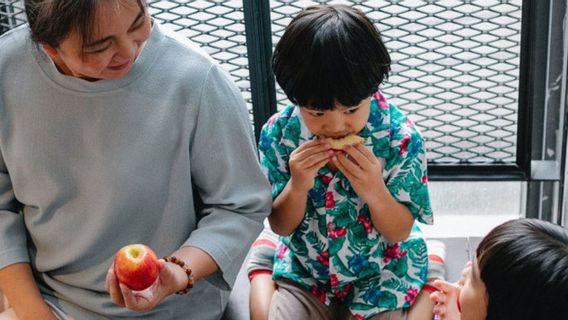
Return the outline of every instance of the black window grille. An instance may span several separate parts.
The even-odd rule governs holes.
[[[516,160],[519,68],[522,1],[445,1],[316,1],[320,3],[350,3],[364,11],[376,24],[381,33],[393,60],[392,73],[384,87],[385,92],[392,102],[408,113],[426,137],[430,164],[514,164]],[[276,42],[293,15],[314,1],[272,1],[273,34]],[[278,100],[280,106],[286,103],[285,97],[280,93]]]
[[[380,0],[358,1],[293,1],[285,0],[255,1],[219,0],[215,1],[149,0],[150,12],[163,25],[181,33],[200,45],[227,69],[241,90],[251,110],[251,120],[255,119],[256,131],[267,116],[253,107],[253,91],[270,91],[271,84],[262,83],[251,88],[251,65],[269,57],[249,51],[261,41],[262,33],[269,33],[269,47],[277,42],[291,18],[306,6],[322,3],[340,3],[353,5],[361,9],[374,21],[381,32],[393,59],[393,71],[384,87],[388,98],[411,116],[426,137],[431,171],[436,172],[437,168],[476,167],[492,166],[524,171],[519,166],[519,72],[521,45],[522,0],[499,1],[495,0],[385,1]],[[25,22],[22,0],[0,0],[0,20],[2,32]],[[245,22],[256,18],[263,5],[269,9],[269,27],[257,31],[259,24],[249,24],[247,28]],[[281,90],[276,91],[277,109],[288,103]],[[518,177],[525,177],[526,173],[517,173]]]

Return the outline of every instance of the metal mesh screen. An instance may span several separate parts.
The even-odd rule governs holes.
[[[0,34],[1,34],[21,24],[25,23],[26,19],[24,13],[24,9],[22,0],[0,0]]]
[[[377,24],[393,60],[392,73],[383,89],[392,102],[408,113],[426,137],[430,164],[510,164],[515,162],[516,152],[520,42],[522,0],[430,0],[384,1],[380,0],[358,1],[310,1],[270,0],[271,9],[273,44],[278,41],[290,19],[304,7],[321,3],[340,3],[354,5],[362,10]],[[178,0],[162,1],[150,0],[150,11],[155,18],[166,26],[183,34],[199,44],[228,70],[242,92],[251,110],[250,88],[242,0],[198,0],[194,1]],[[0,33],[25,22],[21,0],[0,0]],[[289,102],[278,88],[279,108]]]
[[[364,11],[373,21],[381,33],[392,58],[392,73],[383,89],[392,102],[408,113],[426,138],[426,144],[430,163],[449,164],[478,164],[515,163],[516,153],[519,68],[522,0],[502,1],[481,0],[477,1],[455,0],[423,1],[414,0],[404,1],[302,1],[272,0],[273,43],[277,43],[289,21],[304,7],[317,4],[350,4]],[[279,88],[278,102],[280,107],[289,103]]]
[[[227,70],[240,89],[251,111],[250,80],[248,66],[243,7],[242,0],[209,1],[199,0],[195,1],[179,0],[162,1],[150,0],[149,5],[152,16],[168,28],[179,32],[198,44]]]

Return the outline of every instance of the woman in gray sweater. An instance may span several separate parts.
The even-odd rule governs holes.
[[[0,289],[10,301],[11,309],[0,315],[14,319],[122,319],[219,319],[241,264],[251,243],[262,229],[262,220],[268,215],[271,204],[269,187],[259,168],[254,140],[246,108],[240,93],[224,71],[190,41],[165,30],[150,18],[145,0],[25,0],[29,24],[0,36],[0,210]],[[164,262],[157,282],[145,296],[119,285],[112,271],[112,260],[118,248],[131,243],[146,243],[160,256],[177,257]],[[188,268],[192,272],[194,287],[183,295],[189,285]]]

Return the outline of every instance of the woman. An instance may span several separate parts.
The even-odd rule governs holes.
[[[270,191],[259,167],[247,111],[240,93],[224,71],[192,43],[165,30],[151,20],[145,0],[26,0],[25,4],[29,25],[12,30],[0,37],[0,230],[0,290],[7,296],[12,308],[1,316],[11,319],[85,319],[128,318],[145,319],[219,319],[248,246],[262,229],[262,221],[270,209]],[[160,276],[148,293],[134,292],[118,283],[112,271],[112,258],[119,248],[130,243],[145,243],[163,257]],[[190,286],[189,269],[196,285],[185,295],[174,295],[186,292]],[[197,194],[201,205],[196,208]]]

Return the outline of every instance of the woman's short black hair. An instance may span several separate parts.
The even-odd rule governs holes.
[[[272,67],[278,83],[293,104],[321,110],[333,110],[336,102],[346,106],[354,106],[374,93],[390,71],[390,57],[378,31],[361,10],[345,5],[319,5],[306,8],[291,21],[275,49],[272,60]]]
[[[486,286],[488,301],[487,320],[568,319],[568,230],[552,223],[535,219],[518,219],[509,221],[493,229],[481,242],[477,250],[480,277]]]
[[[73,30],[77,30],[81,36],[83,44],[89,43],[92,37],[96,14],[98,8],[102,1],[115,2],[118,6],[122,0],[24,0],[25,10],[32,37],[35,42],[45,43],[54,48],[58,48],[60,44]],[[144,10],[147,4],[145,0],[136,0],[137,4]]]

